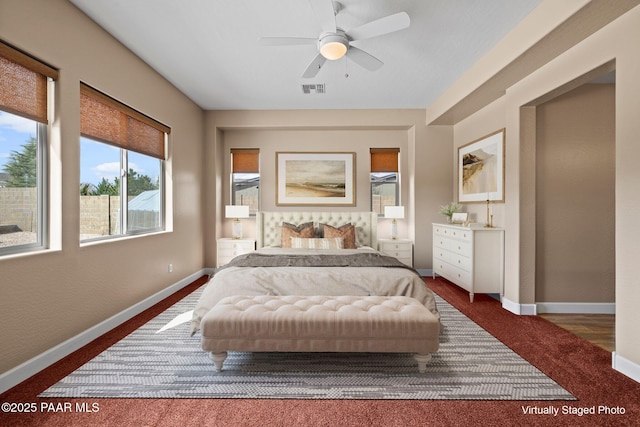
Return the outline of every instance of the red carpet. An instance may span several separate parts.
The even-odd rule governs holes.
[[[419,426],[434,425],[439,426],[476,425],[491,426],[532,425],[638,426],[640,417],[640,384],[611,369],[611,354],[538,317],[514,315],[502,309],[500,303],[487,296],[477,295],[472,305],[465,292],[441,279],[425,279],[429,287],[480,325],[576,396],[580,400],[563,402],[507,401],[360,401],[338,400],[323,401],[303,400],[143,399],[38,399],[39,393],[204,283],[206,278],[202,278],[184,289],[0,396],[0,403],[15,403],[14,408],[35,408],[35,413],[0,413],[0,426],[300,426]],[[95,412],[76,412],[79,408]],[[559,415],[545,414],[557,410]]]

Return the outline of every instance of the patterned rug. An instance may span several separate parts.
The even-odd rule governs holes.
[[[442,321],[442,328],[440,349],[427,366],[427,373],[418,374],[416,362],[410,354],[364,353],[256,353],[230,352],[221,373],[216,373],[212,362],[200,346],[200,334],[190,337],[188,320],[202,288],[183,299],[39,395],[54,398],[210,398],[339,399],[520,400],[577,400],[572,395],[441,298],[436,295]]]

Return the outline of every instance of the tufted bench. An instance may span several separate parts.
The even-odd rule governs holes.
[[[420,372],[424,372],[433,352],[439,349],[440,320],[416,299],[403,296],[284,296],[260,295],[256,296],[235,296],[222,299],[201,320],[202,348],[210,352],[217,371],[221,371],[228,351],[273,352],[371,352],[414,353]]]

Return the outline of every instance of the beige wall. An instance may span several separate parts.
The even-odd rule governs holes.
[[[50,136],[51,232],[53,249],[38,253],[4,257],[0,261],[0,372],[5,372],[196,272],[203,268],[201,189],[203,125],[203,113],[197,106],[65,0],[0,0],[0,39],[27,52],[59,69],[60,77],[55,88],[55,115]],[[167,173],[169,214],[169,232],[84,246],[79,245],[79,84],[81,80],[105,92],[171,127]],[[174,273],[167,273],[167,263],[174,263]]]
[[[586,84],[536,107],[536,128],[536,279],[535,302],[615,302],[615,86],[611,84]]]
[[[637,261],[640,257],[640,231],[635,225],[640,214],[640,196],[637,185],[640,180],[640,172],[633,161],[640,156],[640,144],[636,143],[640,129],[640,121],[636,120],[640,112],[637,96],[640,92],[640,81],[637,77],[640,69],[640,55],[636,42],[640,37],[640,8],[636,7],[606,27],[508,89],[506,112],[508,129],[515,129],[507,137],[507,160],[511,166],[507,171],[507,191],[510,196],[506,206],[508,214],[506,224],[508,228],[506,277],[508,285],[507,294],[509,299],[527,304],[535,301],[535,264],[530,256],[525,258],[521,254],[530,253],[536,241],[530,237],[535,234],[535,217],[527,214],[532,208],[529,201],[535,193],[535,174],[531,174],[534,157],[521,154],[528,153],[535,140],[530,133],[524,133],[520,139],[521,121],[521,106],[533,103],[540,98],[577,79],[584,74],[614,60],[616,72],[616,237],[616,353],[634,363],[640,364],[640,341],[637,327],[640,317],[636,308],[640,301],[640,277],[637,273]]]
[[[453,200],[458,200],[457,176],[458,148],[462,146],[505,127],[504,112],[504,99],[502,98],[487,106],[473,115],[457,124],[453,127],[454,131],[453,142],[453,165],[454,177]],[[483,224],[487,222],[486,207],[486,203],[464,203],[463,210],[469,213],[471,219]],[[504,203],[491,203],[491,213],[493,216],[493,225],[497,227],[504,227],[504,220],[505,214]]]
[[[454,146],[501,127],[506,127],[506,199],[498,225],[505,226],[505,301],[512,309],[519,309],[535,303],[536,219],[535,183],[536,171],[536,110],[539,105],[579,86],[597,75],[616,68],[615,108],[615,290],[616,312],[616,359],[638,371],[640,364],[640,340],[637,325],[640,320],[637,307],[640,302],[640,277],[637,273],[637,261],[640,257],[640,229],[635,226],[640,215],[640,170],[636,165],[640,152],[637,136],[640,132],[640,105],[637,100],[640,93],[640,52],[636,46],[640,36],[640,8],[635,1],[618,2],[585,1],[574,4],[545,1],[534,13],[539,21],[567,27],[553,33],[554,37],[544,37],[551,29],[534,25],[537,21],[529,20],[518,27],[490,54],[477,63],[472,70],[427,109],[427,123],[445,123],[453,126],[455,139]],[[619,6],[631,9],[574,45],[575,29],[587,28],[601,17],[618,15],[611,11]],[[580,13],[584,22],[564,18],[575,12]],[[518,41],[531,41],[533,47],[518,45]],[[508,62],[499,58],[516,58],[515,52],[523,56]],[[478,76],[485,76],[487,86]],[[575,11],[564,10],[576,5]],[[566,46],[566,50],[560,51],[558,46]],[[478,104],[483,97],[486,103]],[[511,63],[518,65],[509,69]],[[599,28],[600,21],[593,28]]]
[[[424,110],[321,111],[216,111],[207,113],[207,163],[217,165],[207,170],[207,194],[215,197],[207,200],[208,235],[222,237],[230,236],[230,223],[223,218],[223,207],[230,202],[230,182],[229,149],[234,148],[260,148],[261,174],[261,210],[370,210],[369,181],[369,147],[400,147],[401,181],[401,202],[405,207],[406,218],[399,223],[399,235],[415,240],[414,258],[416,268],[431,269],[431,223],[442,219],[438,212],[439,206],[451,200],[451,182],[447,178],[451,172],[449,138],[450,130],[446,127],[427,128],[424,124]],[[356,170],[356,206],[347,208],[281,207],[275,205],[275,153],[279,151],[332,151],[355,152],[357,161]],[[206,266],[215,265],[215,239],[206,242]],[[389,236],[389,222],[381,218],[379,222],[379,237]],[[244,229],[246,237],[255,237],[255,223],[245,219]]]

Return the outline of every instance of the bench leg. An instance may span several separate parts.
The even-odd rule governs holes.
[[[420,373],[425,373],[426,371],[426,367],[427,363],[431,360],[432,356],[431,354],[413,354],[414,357],[418,363],[418,368]]]
[[[211,352],[210,357],[213,361],[217,372],[221,372],[223,364],[227,356],[227,352],[221,352],[217,353]]]

